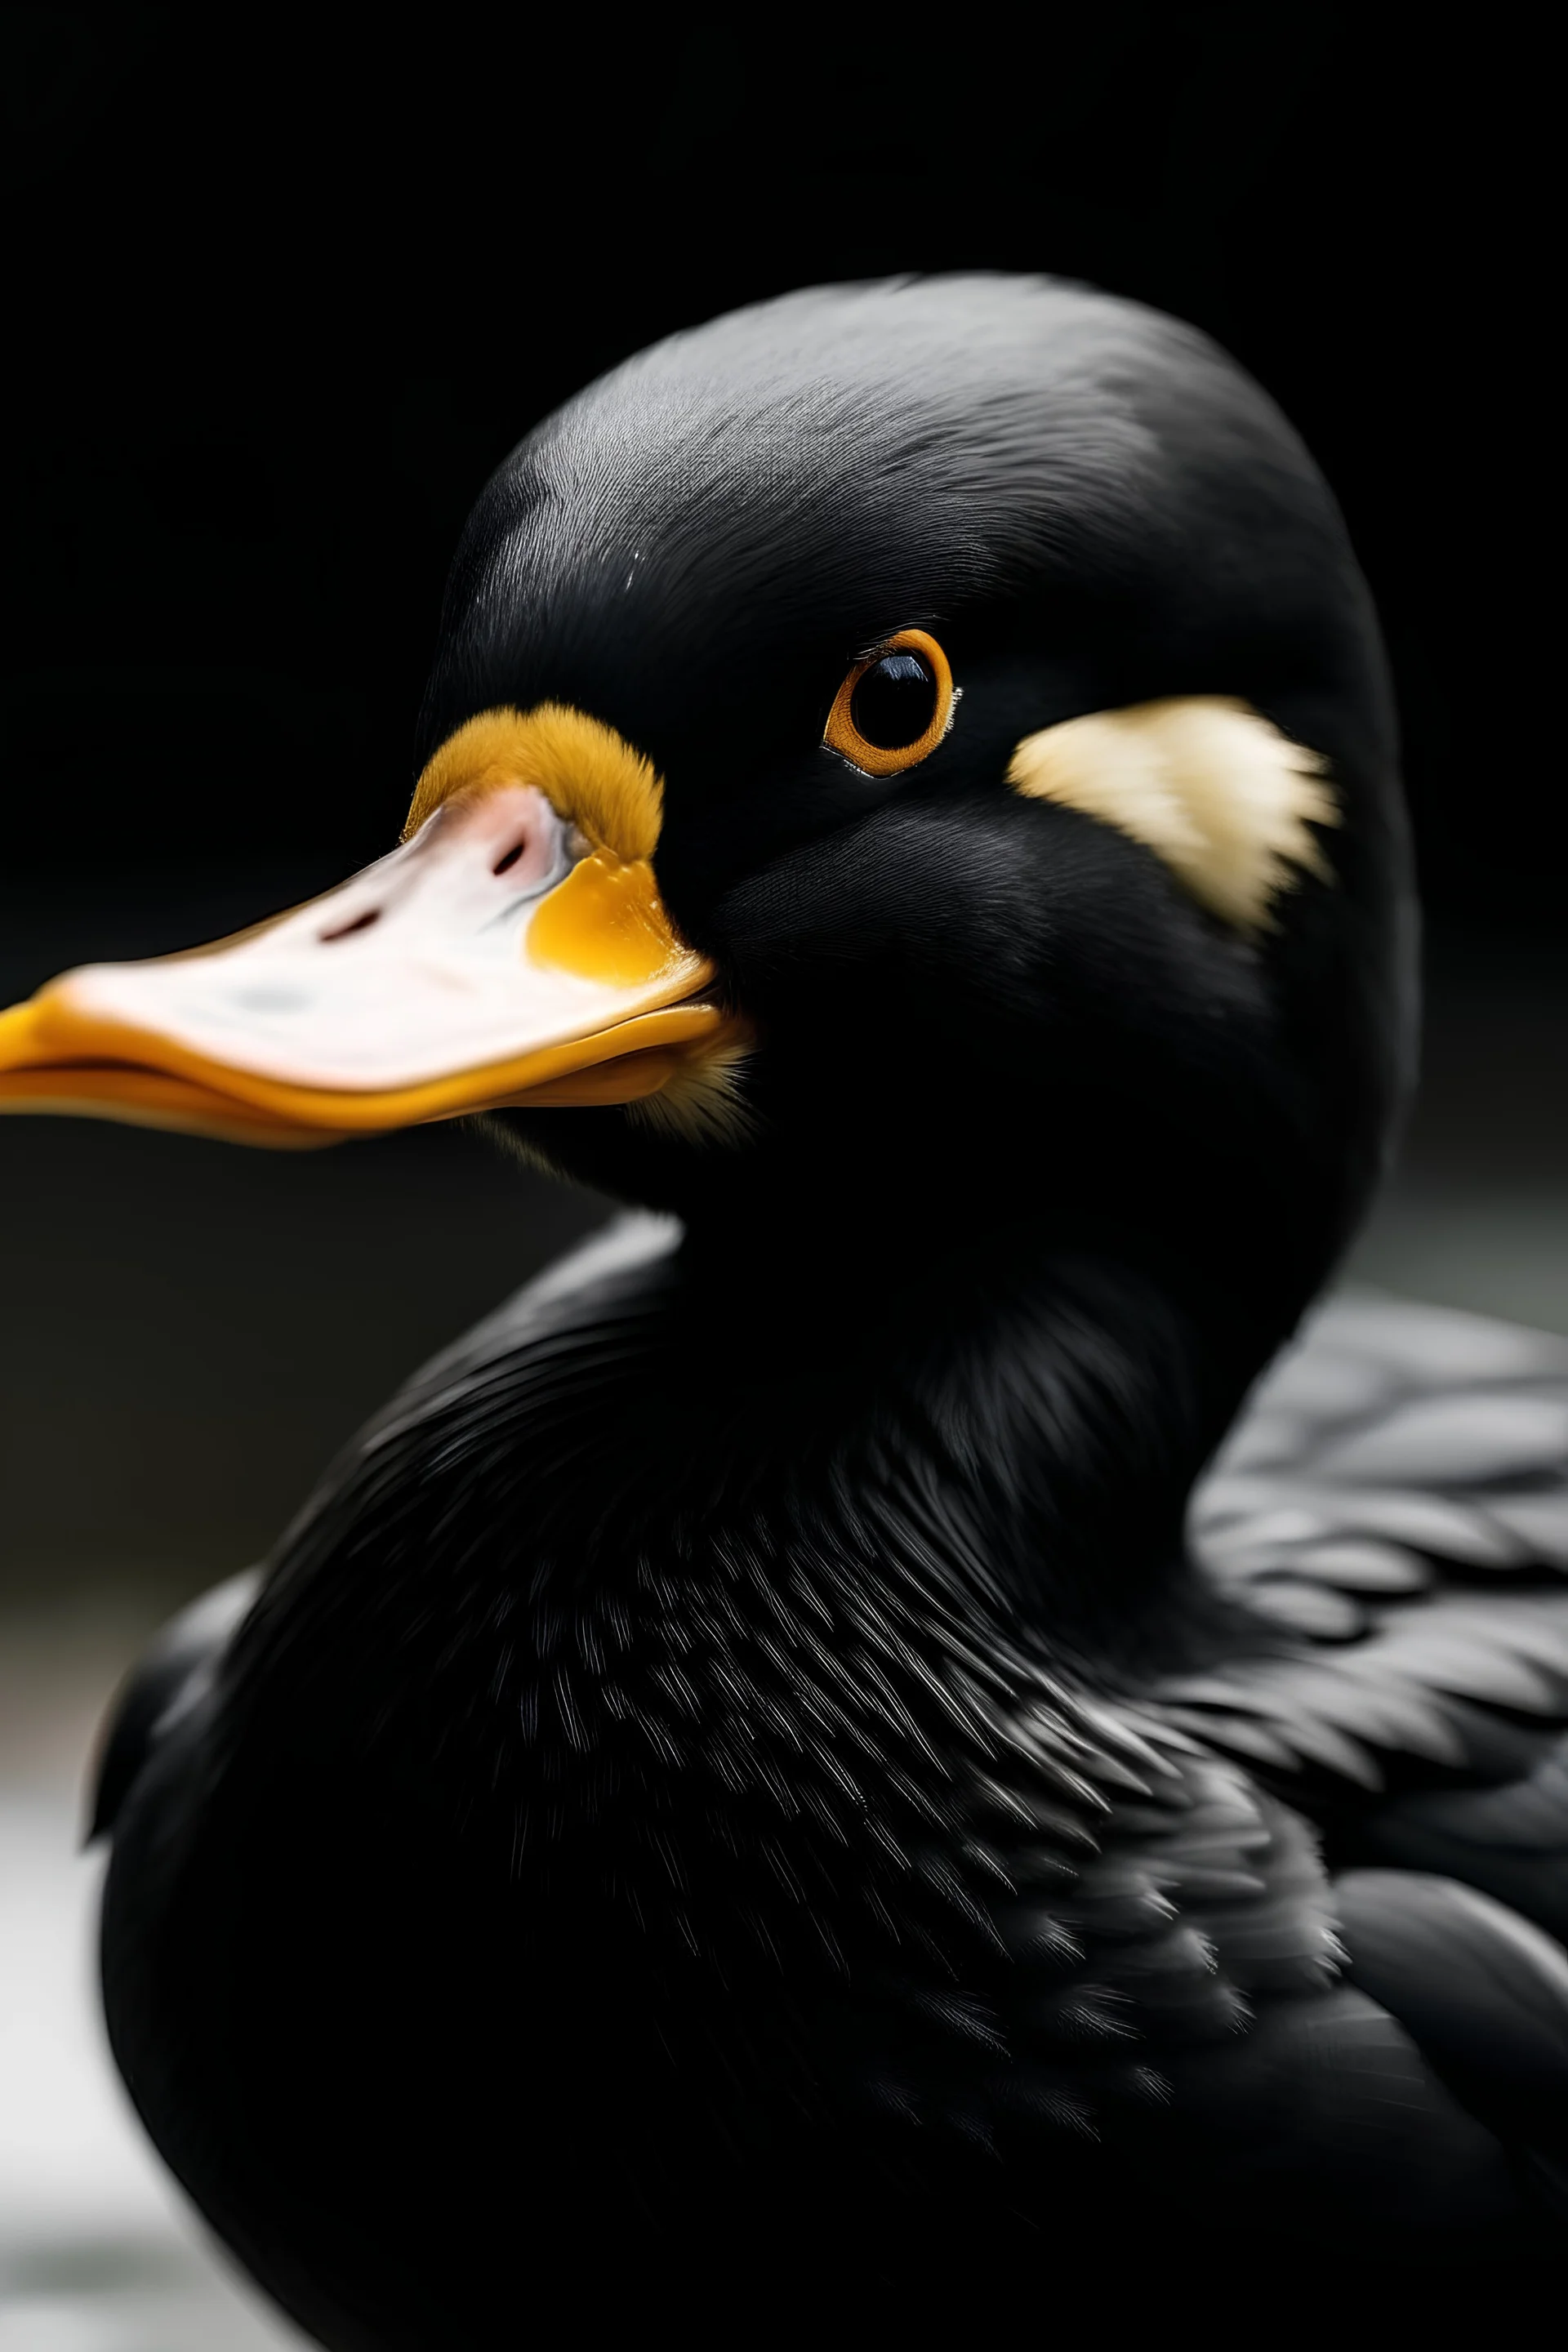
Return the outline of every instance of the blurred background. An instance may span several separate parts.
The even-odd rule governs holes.
[[[1363,1283],[1568,1330],[1568,1131],[1559,1079],[1568,1020],[1555,719],[1545,698],[1549,520],[1539,510],[1544,371],[1529,246],[1534,138],[1520,110],[1535,69],[1501,19],[1448,49],[1428,18],[1419,55],[1373,10],[1293,5],[1143,7],[1104,0],[989,27],[782,17],[591,26],[574,47],[530,22],[247,8],[0,11],[7,342],[0,879],[0,1003],[76,961],[184,946],[305,897],[390,845],[408,799],[413,722],[453,541],[485,476],[535,419],[590,376],[658,334],[802,282],[962,266],[1051,269],[1153,301],[1206,327],[1265,383],[1298,423],[1336,487],[1383,612],[1400,693],[1429,929],[1426,1076],[1401,1167],[1349,1271]],[[316,1155],[274,1156],[68,1120],[0,1123],[0,2352],[247,2352],[292,2340],[220,2266],[142,2150],[100,2052],[87,1947],[96,1865],[74,1853],[79,1790],[97,1718],[121,1671],[170,1606],[266,1549],[341,1441],[411,1368],[605,1212],[501,1163],[465,1133],[440,1130]]]

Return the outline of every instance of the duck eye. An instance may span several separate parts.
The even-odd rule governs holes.
[[[955,697],[948,661],[934,639],[921,630],[905,630],[891,638],[876,655],[854,667],[838,689],[825,731],[824,742],[865,772],[877,776],[898,773],[926,758],[948,732]]]

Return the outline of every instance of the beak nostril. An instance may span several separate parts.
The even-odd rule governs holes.
[[[498,877],[503,874],[517,863],[521,856],[526,844],[518,843],[506,852],[493,866],[492,871]]]
[[[369,929],[380,919],[380,908],[372,908],[339,927],[321,932],[319,936],[320,943],[331,943]]]

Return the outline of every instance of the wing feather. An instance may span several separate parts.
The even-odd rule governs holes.
[[[91,1785],[89,1842],[110,1833],[130,1791],[152,1754],[199,1701],[210,1685],[213,1671],[257,1596],[261,1572],[253,1569],[227,1580],[188,1606],[162,1629],[123,1684],[106,1719]]]

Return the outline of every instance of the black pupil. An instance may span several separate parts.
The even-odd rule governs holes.
[[[927,732],[935,715],[937,687],[931,668],[922,656],[912,651],[896,650],[873,662],[853,689],[849,713],[860,739],[879,750],[902,750],[919,741]]]

